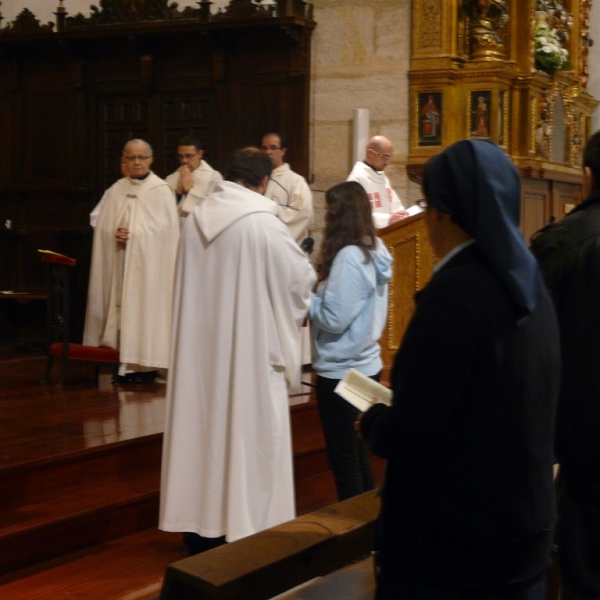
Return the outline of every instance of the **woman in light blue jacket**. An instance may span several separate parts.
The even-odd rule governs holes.
[[[359,411],[333,391],[348,369],[353,368],[378,381],[383,366],[378,342],[385,325],[387,313],[388,283],[391,277],[391,257],[383,243],[375,235],[368,196],[363,187],[355,182],[346,182],[330,188],[326,195],[326,226],[321,250],[320,283],[312,299],[309,315],[313,322],[313,366],[317,373],[317,403],[322,423],[329,463],[335,477],[338,499],[343,500],[374,488],[374,481],[366,447],[352,427]]]

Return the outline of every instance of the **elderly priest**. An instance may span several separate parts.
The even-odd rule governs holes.
[[[139,382],[152,381],[158,369],[166,369],[168,365],[171,320],[172,286],[179,233],[178,219],[173,194],[167,183],[151,172],[150,167],[153,160],[151,147],[143,140],[133,139],[124,146],[123,159],[128,163],[128,176],[117,181],[107,192],[95,227],[84,337],[84,345],[103,346],[119,349],[122,363],[119,371],[119,382]]]

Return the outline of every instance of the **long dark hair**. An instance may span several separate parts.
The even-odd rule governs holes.
[[[355,245],[362,249],[365,256],[365,263],[371,262],[372,258],[369,251],[375,248],[375,230],[373,224],[370,204],[367,193],[359,183],[351,181],[342,183],[332,187],[326,193],[326,223],[321,250],[321,262],[319,270],[321,279],[326,279],[329,275],[334,260],[339,251],[346,246]]]

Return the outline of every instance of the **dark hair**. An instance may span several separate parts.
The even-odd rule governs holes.
[[[191,136],[185,136],[180,139],[179,140],[177,145],[180,146],[192,146],[196,147],[197,150],[201,150],[202,148],[200,141],[195,137]]]
[[[245,187],[258,187],[266,175],[270,177],[273,169],[271,159],[264,153],[257,148],[253,147],[247,147],[237,150],[231,157],[225,172],[225,180],[243,185]]]
[[[585,146],[583,157],[583,161],[584,167],[589,167],[593,175],[595,188],[600,186],[600,131],[597,131],[590,137]]]
[[[327,209],[324,236],[321,248],[321,255],[320,274],[322,279],[326,279],[329,275],[334,260],[339,251],[346,246],[355,245],[362,249],[365,256],[365,263],[371,262],[372,258],[369,251],[375,248],[375,235],[369,199],[365,190],[359,183],[352,181],[342,183],[332,187],[326,193],[325,201]]]
[[[282,149],[287,149],[287,146],[284,138],[280,133],[276,132],[270,132],[263,135],[262,138],[263,139],[268,136],[276,136],[279,138],[280,142],[279,142],[281,150]]]

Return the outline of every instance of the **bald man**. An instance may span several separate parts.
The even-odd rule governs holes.
[[[372,209],[373,220],[375,228],[383,228],[408,216],[396,192],[392,189],[389,181],[384,172],[393,155],[393,146],[389,139],[383,136],[374,136],[368,142],[364,161],[358,161],[354,166],[346,181],[355,181],[361,184],[368,194]]]

